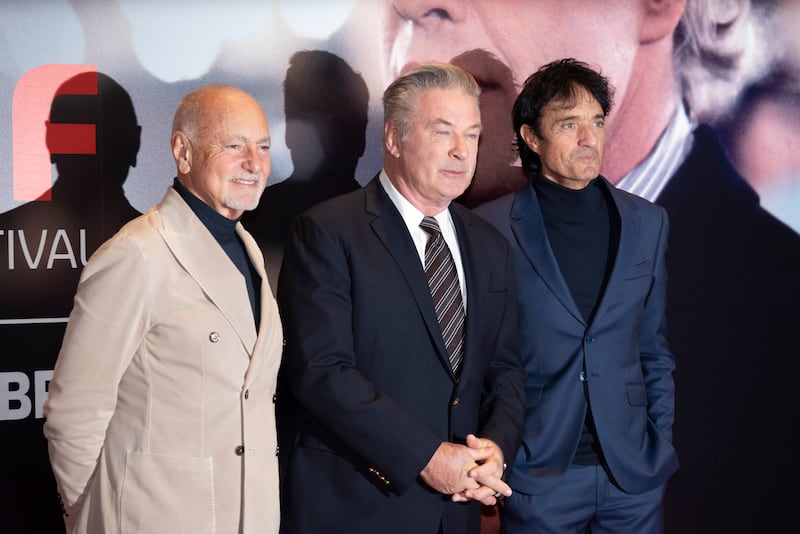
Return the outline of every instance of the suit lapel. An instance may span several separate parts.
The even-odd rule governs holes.
[[[192,278],[196,281],[208,298],[226,318],[237,333],[250,355],[256,340],[255,327],[244,278],[211,234],[180,197],[178,193],[170,188],[159,206],[164,223],[161,233],[164,240],[178,261]],[[261,264],[260,273],[263,279],[263,264]],[[252,251],[248,247],[248,253],[252,255]],[[260,262],[256,262],[257,268]]]
[[[626,275],[626,266],[631,266],[638,260],[642,260],[646,258],[635,258],[641,227],[640,217],[636,206],[632,203],[614,187],[603,179],[620,217],[620,231],[619,242],[611,273],[597,310],[596,317],[606,317],[611,300],[611,296],[618,295],[623,289],[622,284]]]
[[[449,360],[435,313],[427,280],[412,239],[404,222],[398,211],[380,184],[376,177],[365,186],[366,203],[365,210],[376,217],[370,223],[374,232],[396,262],[408,285],[432,339],[436,340],[437,353],[449,370]]]
[[[236,227],[237,233],[243,242],[250,260],[261,279],[260,301],[261,317],[256,340],[252,351],[250,364],[246,373],[243,388],[248,388],[253,381],[260,373],[262,366],[270,363],[265,361],[271,353],[268,349],[273,343],[277,343],[279,338],[283,335],[276,302],[271,289],[266,271],[262,252],[252,236],[244,228],[240,222]]]
[[[579,310],[558,265],[557,261],[547,238],[547,233],[537,198],[531,185],[528,185],[517,194],[511,210],[511,227],[520,250],[532,268],[569,313],[585,325],[585,320]]]
[[[481,314],[475,311],[485,309],[486,304],[482,300],[488,284],[479,270],[481,265],[487,260],[479,255],[483,252],[472,247],[473,241],[470,236],[472,229],[472,224],[461,217],[459,211],[463,208],[452,203],[450,210],[458,239],[465,282],[467,302],[464,332],[465,336],[464,357],[461,373],[462,377],[469,374],[473,365],[483,359],[478,355],[474,355],[473,352],[479,343],[469,341],[471,336],[477,336],[483,327],[481,323]],[[447,358],[447,353],[443,353]]]

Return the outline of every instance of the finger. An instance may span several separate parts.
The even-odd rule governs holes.
[[[513,493],[511,487],[499,477],[491,476],[474,479],[480,483],[481,487],[489,488],[493,494],[498,493],[505,496],[509,496]]]
[[[460,492],[451,495],[451,501],[454,502],[466,502],[470,500],[469,497],[466,496],[466,492]]]
[[[495,451],[493,447],[486,447],[484,448],[466,448],[466,449],[476,463],[483,463],[487,460],[495,456]]]
[[[468,434],[466,438],[466,445],[471,448],[484,448],[490,445],[490,441],[485,439],[479,438],[473,434]]]
[[[496,456],[491,456],[483,462],[469,470],[469,476],[472,478],[477,478],[491,476],[502,477],[503,473],[502,465],[499,461]]]
[[[472,500],[478,501],[487,506],[494,506],[497,502],[497,494],[490,488],[486,486],[482,486],[475,490],[469,490],[465,492],[466,497]]]

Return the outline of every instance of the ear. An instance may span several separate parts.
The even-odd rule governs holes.
[[[643,20],[639,39],[641,44],[645,44],[661,40],[672,35],[686,8],[686,0],[645,0],[643,3]]]
[[[189,174],[191,167],[192,146],[186,135],[180,131],[174,131],[171,137],[171,143],[173,156],[176,162],[179,174],[184,175]]]
[[[523,124],[520,128],[520,136],[528,147],[534,152],[538,154],[539,153],[538,149],[539,139],[531,127],[527,124]]]
[[[398,158],[400,154],[401,135],[399,129],[393,121],[387,121],[384,127],[384,140],[386,152],[396,158]]]

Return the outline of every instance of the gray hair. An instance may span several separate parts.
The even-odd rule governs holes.
[[[761,13],[751,8],[751,0],[687,0],[685,11],[674,33],[673,40],[674,50],[673,61],[682,96],[693,119],[702,120],[714,120],[732,104],[740,90],[749,82],[764,75],[770,64],[771,52],[764,34],[766,30],[765,19]]]
[[[440,63],[430,63],[415,68],[400,76],[389,85],[383,94],[384,124],[392,122],[396,125],[403,139],[407,138],[417,102],[423,92],[433,89],[442,89],[446,90],[459,89],[479,103],[480,88],[473,76],[465,70],[455,65]]]

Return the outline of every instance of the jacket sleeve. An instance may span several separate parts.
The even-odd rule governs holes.
[[[640,335],[640,357],[647,392],[649,417],[671,442],[674,415],[675,389],[673,374],[675,366],[675,360],[668,346],[667,337],[666,305],[667,273],[665,262],[669,229],[669,224],[666,211],[659,207],[660,221],[657,232],[657,245],[655,251],[653,281],[645,303]]]
[[[77,513],[86,494],[101,453],[107,428],[116,406],[118,385],[140,342],[147,322],[144,261],[138,246],[130,240],[123,238],[108,242],[98,250],[83,270],[44,408],[46,420],[44,428],[52,468],[65,511],[67,524]]]
[[[524,385],[525,373],[521,363],[518,316],[518,296],[516,272],[511,247],[506,244],[503,248],[504,254],[497,254],[502,260],[506,291],[501,324],[493,350],[484,382],[484,391],[481,402],[480,436],[492,439],[501,449],[507,463],[512,463],[521,442],[524,424],[525,408]],[[505,243],[505,238],[499,237]]]

